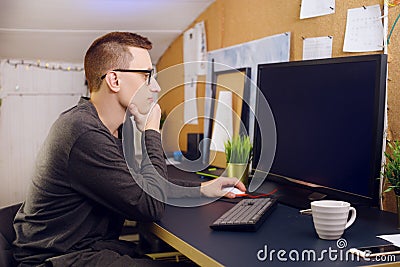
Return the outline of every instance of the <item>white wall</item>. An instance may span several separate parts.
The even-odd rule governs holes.
[[[85,80],[81,65],[64,63],[24,62],[24,65],[14,65],[22,61],[14,60],[8,61],[2,60],[0,64],[0,97],[2,101],[0,109],[0,207],[24,200],[33,170],[35,157],[51,125],[62,111],[76,104],[81,95],[86,95]]]

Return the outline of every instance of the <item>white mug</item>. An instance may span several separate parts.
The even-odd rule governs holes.
[[[311,208],[314,226],[318,235],[321,239],[331,240],[335,240],[340,238],[345,230],[353,224],[356,218],[356,212],[355,208],[350,206],[348,202],[332,200],[320,200],[311,202]],[[348,218],[349,212],[351,212],[351,216],[349,220]]]

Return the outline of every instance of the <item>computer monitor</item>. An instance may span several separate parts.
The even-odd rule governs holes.
[[[236,69],[230,69],[218,71],[212,71],[212,89],[210,113],[209,118],[209,126],[206,137],[209,142],[207,145],[207,156],[206,154],[207,163],[220,168],[226,168],[226,158],[223,145],[226,140],[222,140],[223,137],[229,137],[228,133],[220,134],[221,129],[222,130],[227,133],[225,126],[231,125],[233,135],[245,134],[249,134],[249,128],[250,110],[249,106],[250,98],[250,88],[251,68],[240,68]],[[224,92],[229,92],[231,95],[231,101],[228,105],[230,106],[225,108],[220,96]],[[231,116],[221,118],[217,118],[219,104],[221,109],[226,112],[230,112]]]
[[[259,127],[263,127],[262,114],[259,114],[261,95],[258,95],[256,110],[259,126],[255,122],[254,153],[253,167],[256,172],[269,172],[267,179],[292,183],[337,198],[347,198],[374,206],[378,205],[379,186],[382,152],[386,81],[387,56],[381,54],[301,61],[258,65],[258,89],[267,101],[272,112],[276,126],[276,152],[271,166],[260,160],[260,154],[264,148],[260,146],[262,138]]]

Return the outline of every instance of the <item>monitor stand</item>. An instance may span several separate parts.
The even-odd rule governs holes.
[[[313,198],[315,199],[319,197],[323,198],[323,194],[319,195],[315,191],[308,189],[299,187],[292,184],[280,183],[275,181],[267,180],[260,186],[260,188],[256,190],[256,193],[266,193],[271,192],[276,189],[278,189],[274,195],[278,200],[278,202],[295,208],[302,209],[306,209],[310,208],[310,204]]]
[[[329,192],[320,190],[316,190],[310,187],[309,188],[282,180],[277,181],[270,177],[268,177],[263,183],[256,191],[256,193],[267,193],[277,189],[274,195],[280,203],[296,208],[301,209],[309,209],[312,201],[320,200],[325,199],[331,199],[347,201],[356,207],[361,206],[366,206],[371,207],[373,203],[369,202],[358,197],[345,194],[340,194],[333,192]]]

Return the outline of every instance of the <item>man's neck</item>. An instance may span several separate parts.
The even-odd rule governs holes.
[[[115,98],[110,94],[106,92],[97,92],[92,94],[90,100],[96,108],[98,115],[103,124],[109,129],[110,133],[116,137],[118,137],[118,129],[120,125],[124,122],[125,111]]]

